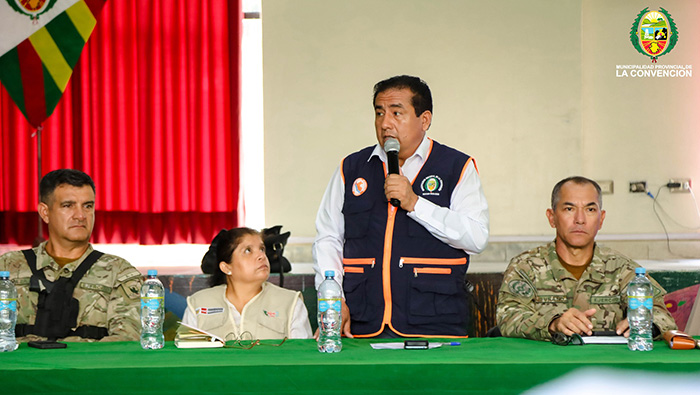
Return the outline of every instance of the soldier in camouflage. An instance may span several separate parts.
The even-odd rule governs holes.
[[[594,239],[605,218],[599,186],[596,182],[582,177],[571,177],[558,182],[552,193],[552,208],[547,210],[548,220],[557,233],[555,240],[548,244],[523,253],[513,258],[505,272],[498,298],[497,320],[500,331],[504,336],[528,338],[538,340],[550,340],[553,333],[591,335],[593,331],[610,331],[629,336],[629,326],[625,315],[627,302],[626,287],[633,278],[638,264],[608,248],[598,246]],[[667,330],[676,329],[676,324],[665,306],[664,299],[665,291],[657,282],[650,278],[654,288],[654,336],[658,337]]]
[[[40,186],[41,201],[38,208],[41,218],[48,224],[49,239],[33,249],[36,256],[36,268],[43,273],[49,283],[62,277],[70,278],[94,249],[89,242],[94,223],[95,190],[93,181],[88,175],[80,171],[69,169],[62,169],[48,173],[42,180]],[[79,305],[77,319],[73,328],[88,327],[104,328],[101,341],[129,341],[138,340],[140,334],[139,293],[142,282],[142,275],[125,260],[113,255],[103,254],[97,260],[76,285],[72,295]],[[0,256],[0,270],[7,270],[18,291],[18,327],[25,325],[34,325],[37,314],[38,293],[30,290],[31,269],[24,254],[20,250]],[[45,337],[27,333],[25,337],[18,337],[18,341],[44,340]],[[92,339],[76,336],[68,336],[61,340],[70,341],[88,341]]]

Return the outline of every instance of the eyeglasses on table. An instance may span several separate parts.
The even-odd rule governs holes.
[[[287,336],[280,340],[263,340],[255,339],[252,334],[248,331],[243,331],[240,335],[236,335],[232,332],[226,335],[225,339],[226,341],[224,347],[228,348],[251,349],[256,346],[269,346],[278,347],[285,343]],[[229,339],[230,336],[233,339]]]

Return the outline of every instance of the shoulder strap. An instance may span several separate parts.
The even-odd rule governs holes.
[[[101,252],[94,249],[78,267],[73,273],[69,281],[72,284],[73,288],[87,272],[97,261],[101,257],[105,254]]]
[[[36,268],[36,255],[33,249],[24,249],[26,250],[21,250],[21,251],[25,257],[29,266],[32,271],[33,274],[36,274],[37,269]]]
[[[25,257],[28,265],[32,273],[30,280],[30,291],[39,293],[41,291],[40,282],[43,284],[43,287],[49,294],[53,288],[53,283],[48,281],[45,276],[43,271],[39,271],[37,267],[37,260],[36,254],[33,249],[27,249],[21,251]]]
[[[38,283],[40,279],[48,293],[50,293],[53,287],[53,283],[47,280],[43,272],[38,270],[36,260],[36,255],[33,249],[27,249],[22,251],[32,272],[32,276],[30,282],[30,291],[40,292],[39,283]],[[96,250],[93,250],[73,273],[73,274],[69,281],[74,288],[79,281],[104,253]]]

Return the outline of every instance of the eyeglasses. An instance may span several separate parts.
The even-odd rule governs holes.
[[[556,345],[565,346],[570,344],[573,345],[583,345],[583,341],[580,335],[575,333],[569,336],[561,332],[557,332],[552,335],[551,342]]]
[[[288,339],[285,337],[278,343],[275,341],[271,342],[267,342],[255,339],[249,331],[245,331],[236,337],[234,333],[230,333],[226,335],[225,339],[229,339],[229,336],[233,335],[234,338],[231,340],[226,340],[224,347],[227,348],[252,349],[255,346],[269,346],[278,347],[282,345]]]

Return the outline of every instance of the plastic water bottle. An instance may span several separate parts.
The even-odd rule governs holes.
[[[628,308],[627,315],[630,331],[630,335],[628,339],[628,349],[635,351],[649,351],[653,349],[652,329],[653,317],[653,287],[645,274],[646,270],[640,267],[635,269],[636,277],[629,283],[627,291],[628,299]]]
[[[164,337],[162,328],[164,319],[164,288],[162,284],[158,279],[156,270],[148,270],[147,278],[142,287],[140,292],[141,300],[141,320],[142,326],[140,342],[143,349],[159,349],[164,347]]]
[[[341,326],[342,322],[341,309],[341,303],[342,295],[340,286],[334,279],[334,271],[330,270],[325,272],[325,279],[320,285],[318,289],[318,323],[319,329],[318,348],[319,352],[331,353],[340,352],[342,348],[341,335]]]
[[[9,279],[10,274],[9,271],[0,271],[0,351],[5,352],[13,351],[17,349],[17,345],[15,335],[15,329],[17,314],[17,292],[15,286]]]

